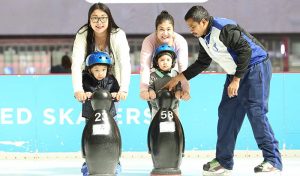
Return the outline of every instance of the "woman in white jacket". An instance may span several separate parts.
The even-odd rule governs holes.
[[[72,80],[74,92],[75,97],[78,101],[83,102],[88,98],[87,94],[84,92],[82,82],[82,72],[86,70],[84,62],[86,57],[94,51],[98,51],[107,52],[112,60],[113,64],[112,69],[112,73],[117,80],[120,86],[119,92],[117,93],[116,98],[118,100],[126,100],[129,86],[131,70],[129,50],[129,47],[125,32],[116,25],[109,9],[105,4],[100,3],[96,3],[91,6],[88,13],[88,22],[80,28],[76,35],[73,47],[72,62]],[[81,170],[83,176],[89,175],[88,170],[86,163],[84,163]],[[119,162],[116,169],[116,173],[117,175],[120,171],[121,166]]]
[[[87,97],[83,90],[82,83],[82,71],[85,70],[84,65],[85,58],[92,52],[97,51],[103,51],[109,53],[113,61],[112,73],[116,78],[120,86],[120,89],[116,97],[118,101],[119,100],[126,100],[129,86],[131,70],[129,50],[129,47],[125,32],[116,25],[109,9],[105,4],[100,3],[96,3],[91,6],[88,13],[88,22],[80,28],[76,35],[73,47],[72,62],[72,80],[75,98],[79,101],[84,102],[87,98]]]

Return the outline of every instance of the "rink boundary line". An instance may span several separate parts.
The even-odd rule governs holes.
[[[42,153],[35,153],[13,152],[0,152],[0,159],[3,160],[35,160],[60,159],[65,160],[72,159],[82,159],[82,157],[81,152],[64,152]],[[207,151],[186,151],[184,155],[184,157],[189,158],[211,158],[215,157],[215,151],[209,150],[205,150]],[[235,157],[242,158],[252,158],[261,157],[262,155],[260,150],[239,150],[235,151]],[[122,152],[122,158],[151,158],[151,155],[146,152]],[[285,151],[281,151],[282,157],[300,157],[300,150],[283,150]]]

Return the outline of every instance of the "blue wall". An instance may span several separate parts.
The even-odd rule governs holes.
[[[81,133],[85,123],[83,118],[81,118],[81,104],[74,99],[71,84],[71,79],[70,75],[52,75],[48,76],[0,76],[0,151],[11,152],[75,152],[80,151],[80,145]],[[217,109],[220,99],[225,76],[224,74],[202,74],[191,81],[191,100],[180,104],[180,117],[185,131],[186,139],[186,150],[214,150],[216,141]],[[298,113],[300,94],[300,74],[273,74],[273,78],[271,84],[271,92],[269,104],[269,120],[272,126],[276,136],[280,143],[280,148],[293,149],[300,149],[300,119]],[[148,127],[150,122],[150,114],[148,109],[146,103],[139,98],[139,75],[132,75],[129,96],[127,100],[119,104],[118,121],[122,137],[122,142],[123,151],[147,151],[146,139]],[[240,150],[256,150],[257,148],[248,119],[246,117],[243,126],[239,135],[236,148]]]

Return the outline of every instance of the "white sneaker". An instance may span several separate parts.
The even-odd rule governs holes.
[[[267,161],[263,161],[262,163],[254,168],[254,173],[255,171],[256,175],[270,175],[274,176],[277,175],[275,176],[279,175],[277,176],[281,175],[281,171],[272,165],[268,162]]]
[[[221,166],[219,162],[215,159],[213,159],[213,160],[203,165],[203,176],[231,176],[232,172],[232,170],[225,169],[225,168]]]

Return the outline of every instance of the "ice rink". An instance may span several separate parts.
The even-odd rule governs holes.
[[[0,160],[0,175],[7,176],[81,176],[80,169],[83,161],[77,153],[75,156],[69,156],[62,158],[61,156],[41,157],[24,156],[12,157],[2,156]],[[126,154],[121,157],[122,171],[121,176],[148,176],[152,169],[152,161],[150,156],[146,154],[140,155],[134,155]],[[202,176],[202,165],[212,159],[212,155],[204,155],[199,155],[187,156],[183,158],[181,166],[182,176]],[[262,157],[241,155],[235,157],[235,165],[233,171],[233,176],[249,176],[254,175],[253,168],[262,161]],[[287,156],[283,156],[283,165],[284,169],[281,175],[284,176],[299,176],[300,170],[300,157],[297,155],[291,155]]]

